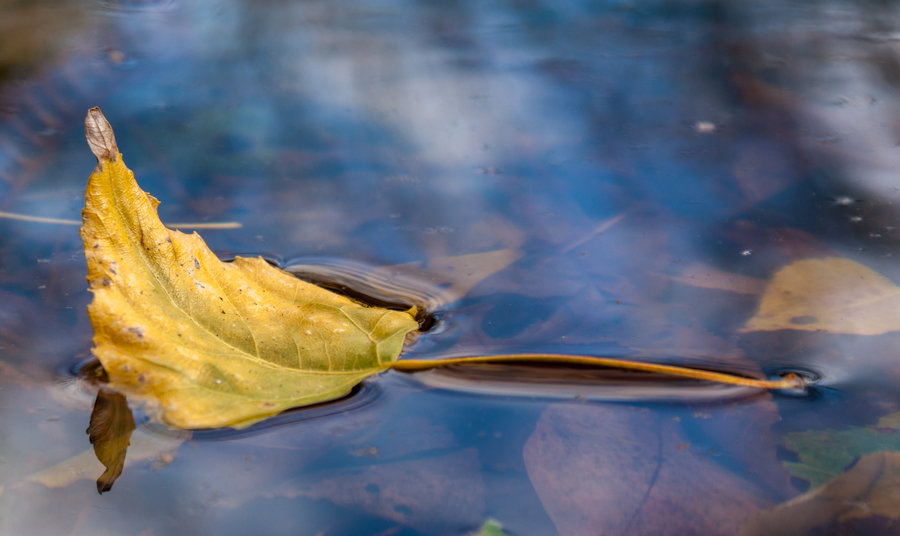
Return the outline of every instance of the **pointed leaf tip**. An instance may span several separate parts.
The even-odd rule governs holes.
[[[101,111],[99,107],[93,107],[88,112],[85,119],[85,133],[88,144],[92,152],[99,162],[108,161],[115,161],[118,154],[118,148],[115,139],[112,127]]]

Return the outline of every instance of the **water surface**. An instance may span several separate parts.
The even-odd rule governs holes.
[[[0,211],[78,220],[86,179],[95,162],[83,140],[83,113],[99,105],[113,124],[120,148],[143,188],[160,199],[163,221],[241,222],[240,229],[201,231],[220,256],[262,255],[283,266],[317,266],[334,280],[371,269],[400,270],[418,295],[436,296],[433,326],[404,355],[417,358],[531,352],[617,356],[771,375],[783,370],[808,370],[822,379],[808,395],[736,392],[628,378],[601,385],[548,370],[497,382],[474,373],[384,374],[335,405],[287,413],[244,433],[203,432],[186,441],[136,415],[139,431],[154,447],[128,467],[109,493],[97,495],[93,473],[54,488],[27,479],[85,450],[93,392],[73,371],[91,359],[85,269],[77,226],[0,219],[0,531],[4,534],[465,534],[496,518],[512,534],[734,533],[750,514],[770,509],[810,486],[783,466],[798,457],[784,442],[790,432],[869,426],[897,410],[895,335],[861,336],[796,331],[744,333],[767,281],[783,266],[808,257],[845,256],[897,281],[896,110],[898,106],[895,7],[881,3],[805,2],[280,2],[158,0],[0,3],[20,49],[0,48]],[[466,266],[468,284],[455,287],[435,269],[460,255],[507,251],[509,265],[493,272],[482,259]]]

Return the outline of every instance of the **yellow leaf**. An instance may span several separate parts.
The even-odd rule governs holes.
[[[875,335],[900,330],[900,288],[887,278],[868,268],[851,260],[837,257],[829,257],[817,259],[807,259],[795,262],[779,270],[764,291],[757,314],[742,328],[741,332],[766,331],[788,329],[862,335]]]
[[[220,261],[197,234],[188,235],[165,228],[157,216],[157,200],[141,190],[121,158],[110,126],[98,108],[90,109],[86,119],[86,137],[99,163],[88,181],[81,232],[88,268],[88,279],[94,298],[88,310],[94,328],[93,351],[109,375],[110,386],[144,402],[167,423],[179,428],[242,427],[290,408],[342,397],[364,378],[388,368],[399,355],[406,335],[418,328],[413,311],[401,312],[367,306],[298,279],[258,258],[237,258],[228,264]]]

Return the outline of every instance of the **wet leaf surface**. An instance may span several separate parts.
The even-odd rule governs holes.
[[[196,234],[188,235],[166,229],[158,219],[156,200],[140,190],[130,170],[123,164],[110,126],[98,108],[90,110],[86,120],[86,136],[99,162],[87,185],[82,232],[93,300],[88,311],[95,331],[93,352],[109,375],[110,386],[149,403],[166,423],[182,428],[244,427],[289,408],[341,397],[364,378],[381,371],[399,356],[406,334],[419,328],[412,314],[367,306],[304,282],[260,259],[237,258],[231,263],[222,263]]]

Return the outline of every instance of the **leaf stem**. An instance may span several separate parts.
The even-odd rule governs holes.
[[[726,384],[764,389],[792,389],[805,387],[805,382],[801,377],[792,373],[786,374],[779,379],[772,380],[751,378],[738,375],[680,366],[642,362],[616,358],[582,356],[558,354],[511,354],[492,356],[473,356],[430,360],[406,359],[393,362],[389,368],[401,372],[415,372],[455,365],[480,364],[494,364],[516,362],[562,364],[569,364],[596,367],[603,367],[647,372]]]

